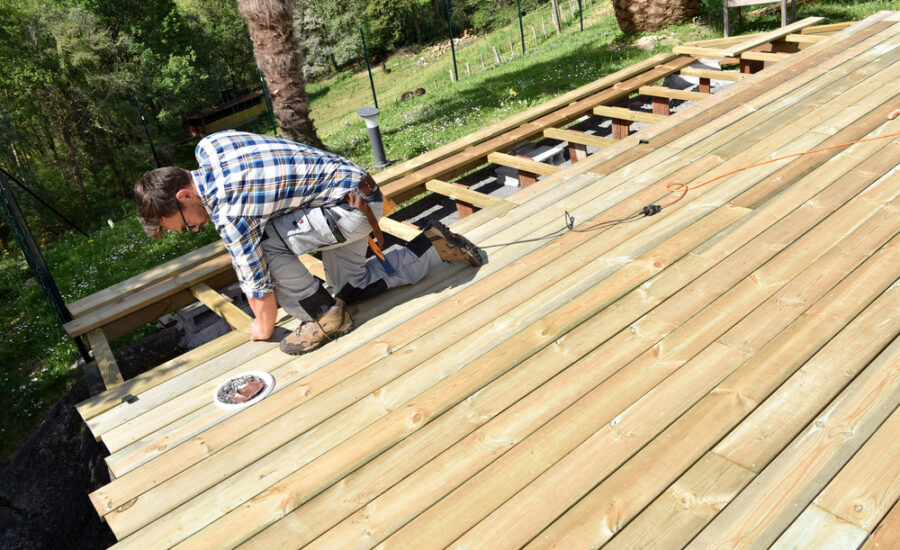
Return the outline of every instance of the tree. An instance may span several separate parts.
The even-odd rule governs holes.
[[[293,33],[292,20],[293,0],[238,0],[238,8],[247,21],[256,60],[268,84],[272,100],[274,113],[280,122],[283,134],[289,139],[325,149],[309,116],[310,108],[301,71],[302,63],[300,51]]]
[[[688,21],[699,14],[700,0],[614,0],[613,3],[618,26],[625,34],[634,34],[642,32],[652,32],[670,25]]]

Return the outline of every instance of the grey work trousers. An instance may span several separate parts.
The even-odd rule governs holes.
[[[389,288],[416,283],[441,261],[437,251],[422,234],[404,247],[393,247],[383,252],[394,272],[390,275],[377,257],[366,258],[370,226],[364,213],[343,203],[335,206],[303,208],[272,219],[267,223],[261,243],[263,254],[275,283],[275,295],[280,306],[287,312],[301,321],[310,321],[312,317],[303,307],[302,302],[320,290],[320,283],[298,259],[298,255],[321,250],[326,281],[338,296],[347,301]],[[378,219],[384,210],[381,192],[377,190],[366,198]]]

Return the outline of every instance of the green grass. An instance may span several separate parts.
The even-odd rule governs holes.
[[[437,53],[433,46],[404,51],[387,60],[389,75],[376,66],[374,76],[382,113],[381,127],[389,159],[406,160],[634,63],[681,42],[721,36],[721,2],[704,0],[705,25],[701,22],[676,26],[646,37],[625,37],[618,31],[608,1],[585,5],[585,31],[579,32],[578,19],[568,18],[562,36],[557,37],[549,18],[549,8],[532,12],[525,19],[526,54],[522,56],[518,21],[456,49],[460,82],[450,82],[451,55],[449,49]],[[67,338],[38,285],[28,281],[33,277],[18,248],[0,254],[0,375],[3,379],[0,388],[0,461],[5,461],[81,371],[70,367],[77,358],[76,348]],[[85,237],[71,233],[43,251],[65,299],[70,302],[151,268],[216,239],[211,227],[198,234],[171,234],[157,242],[144,236],[129,204],[122,207],[119,223]],[[310,84],[307,89],[319,132],[327,147],[367,167],[373,162],[365,126],[354,110],[373,103],[365,70]],[[900,10],[900,0],[861,2],[823,2],[799,8],[799,17],[822,15],[832,22],[859,20],[879,10]],[[748,19],[735,32],[743,34],[776,28],[781,22],[778,14]],[[176,157],[184,168],[193,168],[193,147],[189,144],[176,149]],[[405,103],[398,100],[403,91],[425,88],[428,94]],[[154,330],[147,326],[115,342],[114,348]],[[262,118],[246,129],[270,134],[268,118]],[[640,38],[657,46],[644,50],[634,46]],[[491,47],[496,45],[504,63],[495,62]],[[541,16],[545,19],[549,38],[543,39]],[[529,26],[533,24],[539,37],[536,44]],[[515,52],[510,52],[508,38],[513,40]],[[482,53],[488,69],[481,69]],[[472,74],[465,73],[467,60]]]

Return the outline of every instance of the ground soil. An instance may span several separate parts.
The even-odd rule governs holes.
[[[94,439],[76,409],[76,405],[90,396],[88,381],[82,377],[64,397],[50,409],[46,417],[19,449],[2,472],[0,488],[0,548],[21,550],[44,549],[100,549],[110,547],[116,540],[109,528],[99,518],[88,498],[89,493],[111,481],[103,458],[108,454],[102,444]],[[114,353],[125,379],[183,352],[176,346],[181,335],[179,329],[167,329]]]

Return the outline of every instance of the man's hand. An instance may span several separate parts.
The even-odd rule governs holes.
[[[271,336],[274,330],[277,313],[277,305],[274,293],[271,293],[259,298],[248,297],[248,301],[255,317],[250,326],[250,337],[251,341],[266,340]]]

